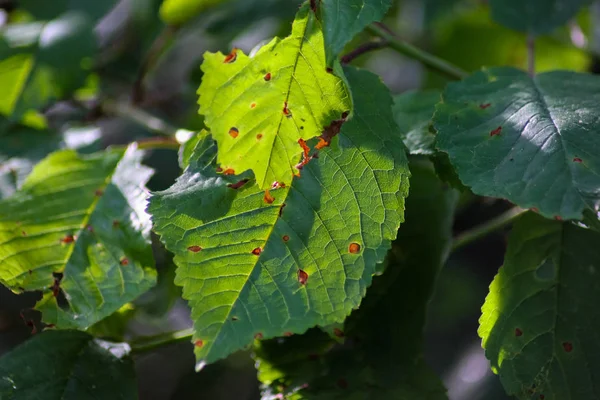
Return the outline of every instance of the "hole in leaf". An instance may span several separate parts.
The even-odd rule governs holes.
[[[231,320],[234,321],[238,321],[238,317],[234,316],[232,316]]]

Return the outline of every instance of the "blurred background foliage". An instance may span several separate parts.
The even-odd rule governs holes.
[[[203,128],[202,118],[197,114],[196,92],[202,77],[199,67],[204,51],[227,51],[234,46],[248,52],[272,36],[286,36],[301,0],[166,0],[161,10],[162,0],[0,0],[0,199],[11,194],[37,161],[58,148],[75,148],[84,153],[155,136],[152,124],[139,125],[131,114],[146,112],[159,117],[174,127],[195,130]],[[477,319],[490,282],[502,262],[505,245],[505,232],[499,232],[453,254],[441,274],[428,315],[425,341],[426,361],[442,378],[451,400],[506,399],[497,377],[491,373],[477,337]],[[486,66],[509,65],[524,68],[526,61],[525,36],[492,23],[485,0],[397,0],[384,22],[406,40],[471,72]],[[135,359],[141,399],[258,399],[259,393],[253,361],[248,353],[238,353],[195,374],[191,344],[173,345]],[[95,335],[120,340],[190,327],[189,310],[173,283],[174,267],[171,257],[155,239],[154,247],[159,275],[158,285],[139,299],[90,329]],[[598,3],[584,10],[570,25],[539,39],[537,46],[537,70],[563,69],[597,72],[598,35],[594,26],[600,13]],[[394,94],[416,89],[442,89],[448,81],[389,49],[385,49],[362,56],[353,63],[378,73]],[[23,341],[32,333],[26,321],[39,319],[30,309],[36,301],[36,294],[15,295],[0,286],[0,355]],[[491,199],[475,199],[466,194],[461,198],[454,229],[458,233],[509,208],[509,204]],[[157,149],[147,156],[146,163],[157,170],[148,187],[153,191],[169,187],[180,172],[175,152]],[[370,39],[365,32],[348,45],[349,50]],[[182,12],[172,9],[177,1],[188,8]]]

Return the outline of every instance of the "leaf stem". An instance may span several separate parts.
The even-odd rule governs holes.
[[[530,34],[529,34],[526,39],[527,43],[527,68],[529,75],[533,77],[535,74],[535,36]]]
[[[167,137],[174,137],[180,130],[165,121],[130,103],[122,101],[116,101],[107,99],[102,102],[102,109],[109,113],[135,122],[153,132],[159,135]]]
[[[342,64],[347,64],[351,62],[355,59],[364,54],[368,52],[387,47],[390,45],[386,40],[377,39],[372,41],[364,43],[355,49],[346,54],[347,55],[342,56],[340,60]]]
[[[453,241],[451,251],[453,252],[481,238],[510,224],[511,223],[528,210],[517,207],[513,207],[499,216],[489,220],[482,224],[464,232],[457,236]]]
[[[367,29],[370,33],[383,39],[388,45],[391,48],[402,54],[419,61],[427,67],[445,76],[455,80],[459,80],[464,78],[468,75],[467,72],[456,66],[423,50],[412,45],[399,38],[397,35],[384,25],[380,23],[375,23],[368,26]]]
[[[131,355],[138,355],[167,345],[189,341],[192,337],[194,331],[192,327],[187,329],[152,336],[142,337],[133,340],[129,343],[131,347]]]

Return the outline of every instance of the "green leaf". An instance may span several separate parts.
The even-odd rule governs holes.
[[[263,399],[275,399],[282,395],[290,399],[414,399],[447,399],[444,388],[424,362],[421,355],[423,329],[427,305],[431,296],[436,278],[448,254],[451,241],[454,208],[458,197],[455,191],[445,189],[429,165],[412,163],[411,194],[407,200],[406,222],[402,226],[388,260],[389,265],[382,277],[376,277],[362,305],[346,321],[343,333],[346,339],[344,345],[336,345],[336,341],[319,331],[310,331],[305,334],[263,342],[256,346],[259,379],[263,384]]]
[[[63,328],[72,327],[84,329],[114,312],[154,285],[156,276],[149,239],[151,224],[150,218],[144,211],[147,196],[144,185],[151,175],[151,170],[140,165],[141,153],[132,148],[126,151],[109,151],[84,157],[71,150],[57,151],[39,163],[14,195],[0,202],[0,282],[14,291],[33,290],[44,290],[44,296],[35,307],[42,312],[44,322]],[[68,309],[58,302],[62,292],[68,303]]]
[[[15,400],[40,399],[51,400],[137,399],[137,387],[133,362],[126,356],[129,347],[125,344],[110,343],[96,340],[88,334],[77,331],[60,331],[50,330],[36,335],[15,349],[0,358],[0,398]]]
[[[437,136],[437,147],[448,154],[462,182],[479,195],[505,198],[523,208],[537,208],[543,216],[569,219],[581,219],[584,208],[594,209],[600,202],[600,139],[597,115],[600,111],[600,79],[591,75],[560,71],[540,74],[532,78],[524,72],[510,68],[492,68],[476,73],[461,82],[448,84],[443,96],[443,102],[438,105],[434,120]]]
[[[320,14],[324,28],[325,51],[327,59],[327,65],[333,66],[337,58],[347,44],[352,40],[354,36],[361,32],[371,23],[382,19],[392,5],[392,0],[347,0],[343,1],[335,0],[322,0],[320,3]]]
[[[94,1],[84,0],[19,0],[19,6],[33,15],[35,19],[44,20],[50,20],[56,18],[65,13],[71,11],[81,12],[87,15],[93,23],[97,21],[113,8],[117,1],[115,0],[98,0]]]
[[[600,301],[600,276],[597,269],[600,264],[600,233],[579,227],[571,223],[548,220],[529,212],[517,222],[510,237],[504,265],[494,279],[482,310],[479,333],[493,370],[498,373],[507,392],[522,399],[543,399],[550,400],[577,399],[594,399],[600,391],[600,379],[597,372],[600,368],[598,332],[597,305]]]
[[[530,0],[526,1],[520,0],[490,0],[490,4],[492,17],[495,21],[505,26],[518,31],[529,33],[535,35],[547,34],[572,19],[583,6],[589,4],[591,0]]]
[[[184,24],[198,15],[205,10],[228,0],[164,0],[160,8],[160,14],[161,18],[165,23],[178,26]]]
[[[96,52],[96,40],[90,20],[85,14],[72,12],[51,21],[9,25],[0,32],[0,85],[3,89],[3,95],[0,99],[0,115],[8,116],[12,121],[19,121],[31,109],[41,109],[57,99],[65,98],[84,84],[91,64],[89,60]]]
[[[342,321],[360,302],[378,263],[382,262],[403,217],[404,201],[408,188],[408,171],[402,143],[397,137],[397,130],[391,112],[391,96],[377,76],[349,68],[346,72],[355,91],[356,116],[343,125],[338,136],[302,169],[302,175],[285,187],[271,191],[272,204],[265,202],[265,194],[248,173],[237,177],[214,173],[214,145],[208,136],[199,143],[186,171],[171,189],[152,196],[149,210],[153,217],[155,229],[168,249],[173,252],[178,266],[176,283],[183,286],[183,295],[190,303],[195,330],[194,338],[199,366],[219,359],[251,343],[254,336],[267,338],[281,335],[287,331],[299,333],[314,325],[327,325]],[[230,187],[243,179],[252,179],[237,189]]]
[[[72,129],[62,134],[45,129],[40,130],[18,125],[11,128],[9,121],[0,116],[0,199],[10,196],[19,188],[36,163],[53,151],[64,148],[78,149],[80,151],[89,148],[96,148],[95,144],[100,134],[99,130],[93,128],[81,129]]]
[[[435,153],[435,136],[430,130],[432,118],[435,111],[435,105],[441,101],[441,93],[436,90],[429,90],[420,92],[414,91],[406,92],[394,97],[394,102],[393,111],[396,122],[400,128],[403,140],[411,154],[418,154],[431,155]]]
[[[319,135],[332,121],[342,119],[344,114],[352,109],[351,99],[343,80],[326,70],[323,40],[320,24],[306,4],[298,13],[290,36],[283,40],[277,39],[262,47],[252,59],[236,49],[228,56],[218,53],[206,53],[202,67],[204,74],[199,91],[200,113],[206,116],[205,121],[219,146],[218,162],[225,171],[231,169],[238,173],[251,169],[260,188],[267,189],[275,181],[289,185],[297,170],[296,165],[300,160],[302,148],[299,144],[300,139],[307,140]]]

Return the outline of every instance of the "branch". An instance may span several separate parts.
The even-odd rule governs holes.
[[[385,41],[389,47],[406,56],[419,61],[427,67],[453,80],[459,80],[464,78],[468,75],[465,71],[454,65],[444,60],[422,50],[400,39],[390,30],[384,25],[380,23],[368,25],[367,30],[374,35],[379,37]]]
[[[511,223],[528,210],[517,207],[514,207],[502,214],[482,224],[462,233],[455,238],[452,245],[451,250],[453,252],[485,236],[510,224]]]
[[[347,64],[351,62],[355,59],[364,54],[371,51],[377,50],[383,48],[388,47],[389,43],[386,41],[381,39],[368,42],[363,44],[346,54],[347,55],[342,56],[340,60],[342,64]]]
[[[149,130],[159,135],[169,137],[174,137],[182,130],[175,127],[163,120],[134,105],[127,102],[109,100],[107,99],[102,102],[102,109],[108,113],[135,122]]]
[[[191,328],[182,330],[153,336],[141,337],[133,340],[129,343],[131,347],[131,355],[137,355],[150,351],[160,347],[172,344],[189,341],[192,337],[194,330]]]

